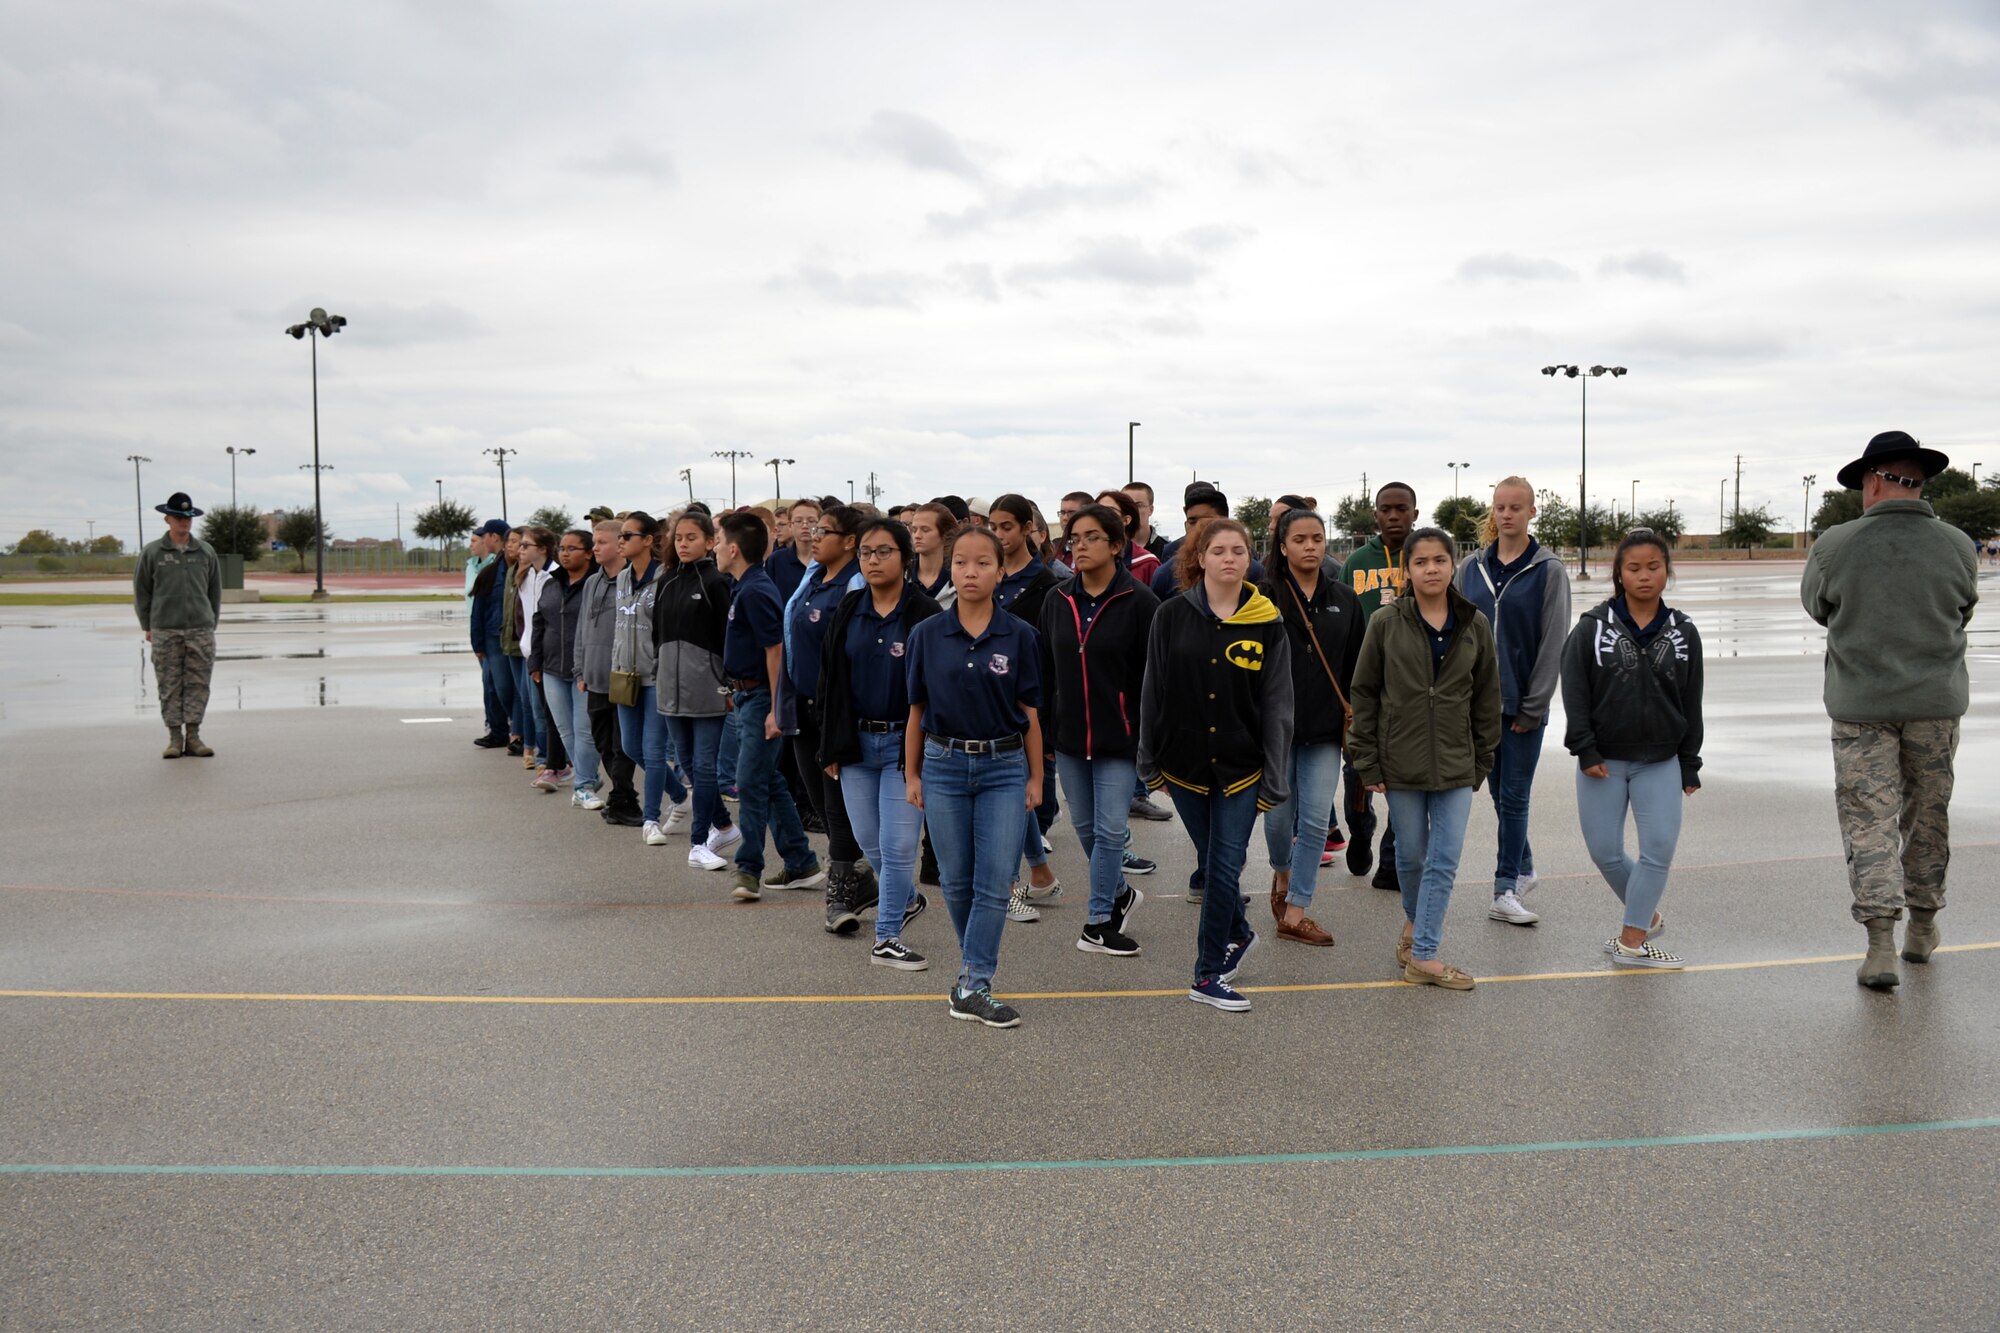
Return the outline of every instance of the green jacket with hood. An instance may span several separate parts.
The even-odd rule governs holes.
[[[1433,792],[1480,785],[1490,771],[1501,736],[1500,678],[1493,637],[1487,619],[1454,587],[1446,592],[1456,623],[1441,663],[1434,673],[1429,627],[1421,621],[1415,597],[1397,599],[1369,622],[1356,668],[1351,699],[1354,714],[1346,754],[1364,785]]]

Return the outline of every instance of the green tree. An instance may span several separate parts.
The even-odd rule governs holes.
[[[242,555],[248,562],[259,559],[265,547],[266,529],[260,514],[253,506],[238,507],[220,506],[207,512],[202,522],[200,537],[220,554]]]
[[[24,534],[13,548],[15,554],[26,555],[58,554],[66,551],[69,543],[55,536],[52,531],[44,529],[33,529]]]
[[[1811,521],[1811,531],[1814,536],[1820,535],[1832,527],[1859,517],[1862,512],[1860,492],[1839,488],[1826,491]]]
[[[1678,543],[1684,529],[1684,520],[1677,510],[1667,508],[1640,513],[1636,526],[1649,528],[1659,535],[1672,547]]]
[[[1456,542],[1475,543],[1479,540],[1479,527],[1489,508],[1487,504],[1471,496],[1455,496],[1439,502],[1431,516],[1434,524],[1450,533]]]
[[[1927,480],[1924,489],[1924,498],[1935,506],[1937,500],[1976,493],[1979,488],[1970,473],[1958,468],[1949,467]]]
[[[471,508],[449,498],[420,511],[416,516],[414,532],[420,539],[445,543],[447,548],[473,529],[477,523],[477,517]]]
[[[307,555],[313,553],[318,543],[331,540],[332,534],[329,526],[323,531],[313,511],[300,509],[287,513],[279,522],[276,539],[296,555],[299,572],[304,573]]]
[[[559,506],[550,505],[539,508],[526,520],[529,526],[543,526],[558,534],[572,526],[571,514]]]
[[[1265,497],[1247,496],[1236,505],[1234,515],[1237,521],[1242,522],[1249,531],[1253,550],[1262,550],[1269,536],[1271,499]]]
[[[2000,535],[2000,488],[1980,487],[1948,495],[1934,501],[1934,507],[1940,519],[1959,528],[1977,542]]]
[[[1726,548],[1753,549],[1762,545],[1768,540],[1778,524],[1778,518],[1770,512],[1768,506],[1760,506],[1754,509],[1740,509],[1732,515],[1731,521],[1721,534]]]
[[[1545,492],[1538,497],[1537,512],[1532,531],[1534,536],[1542,545],[1557,548],[1576,545],[1577,531],[1576,509],[1558,496]]]
[[[89,545],[89,555],[114,557],[122,554],[124,547],[121,539],[111,534],[96,537]]]
[[[1342,498],[1337,504],[1334,515],[1334,527],[1359,542],[1377,534],[1378,528],[1375,516],[1373,500],[1364,494]]]

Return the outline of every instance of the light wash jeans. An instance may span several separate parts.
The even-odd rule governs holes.
[[[1533,873],[1533,857],[1529,837],[1530,793],[1546,735],[1546,724],[1523,734],[1512,731],[1515,716],[1506,714],[1502,719],[1501,738],[1487,782],[1497,819],[1497,846],[1493,896],[1517,890],[1519,877]]]
[[[1389,790],[1386,795],[1395,842],[1395,852],[1405,917],[1414,924],[1412,958],[1435,960],[1444,918],[1456,876],[1473,794],[1471,786],[1435,792]]]
[[[1648,930],[1663,895],[1682,822],[1684,799],[1678,758],[1652,763],[1606,760],[1607,778],[1590,778],[1579,769],[1576,780],[1579,819],[1586,845],[1601,874],[1625,907],[1624,926]],[[1639,856],[1636,862],[1624,849],[1624,825],[1628,806],[1636,826]]]
[[[1024,749],[1001,754],[968,754],[925,739],[922,775],[925,817],[939,865],[942,893],[958,939],[963,960],[957,985],[962,992],[989,986],[996,970],[1009,896],[1009,883],[1021,855],[1023,826],[1033,822],[1025,805],[1026,759]]]
[[[1089,862],[1089,899],[1085,923],[1094,925],[1111,921],[1117,896],[1124,890],[1123,852],[1129,837],[1129,816],[1137,765],[1133,758],[1101,757],[1091,759],[1058,752],[1055,758],[1060,781],[1069,803],[1072,825]]]
[[[688,717],[667,715],[665,719],[672,747],[680,761],[693,794],[691,835],[694,843],[702,843],[714,828],[729,828],[733,821],[721,799],[716,777],[719,751],[724,732],[723,715]]]
[[[908,802],[903,763],[904,732],[879,733],[863,731],[858,734],[863,761],[842,765],[838,781],[830,783],[843,802],[855,839],[868,864],[876,870],[880,885],[875,927],[877,943],[899,937],[907,907],[913,898],[919,844],[925,813]]]
[[[534,684],[528,672],[525,657],[507,655],[502,653],[510,684],[510,715],[514,731],[520,735],[524,749],[539,751],[541,747],[539,712],[534,703]]]
[[[686,790],[670,767],[670,741],[665,716],[658,712],[656,686],[646,685],[641,690],[639,702],[633,705],[618,704],[621,746],[626,755],[644,770],[642,817],[649,822],[657,822],[661,816],[663,792],[677,805],[686,798]]]
[[[1336,743],[1293,746],[1289,800],[1264,814],[1267,851],[1272,869],[1290,871],[1286,904],[1310,908],[1342,770],[1342,752]]]
[[[578,690],[573,680],[562,680],[545,671],[542,686],[552,726],[559,736],[574,768],[574,790],[595,791],[599,782],[599,757],[595,747],[588,719],[586,694]]]

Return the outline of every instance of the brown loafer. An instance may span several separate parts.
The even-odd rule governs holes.
[[[1279,917],[1277,932],[1279,938],[1317,947],[1329,947],[1335,944],[1335,937],[1302,912],[1295,923],[1287,923],[1282,914]]]
[[[1404,967],[1403,981],[1418,985],[1432,985],[1451,990],[1471,990],[1475,983],[1473,976],[1447,964],[1441,973],[1435,974],[1416,968],[1412,962]]]
[[[1398,969],[1406,969],[1412,960],[1413,942],[1409,940],[1400,940],[1396,949],[1396,958]]]

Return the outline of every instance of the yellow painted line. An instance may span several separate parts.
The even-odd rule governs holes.
[[[934,1002],[940,997],[934,992],[882,994],[653,996],[558,996],[212,992],[13,989],[0,989],[0,998],[68,1000],[233,1001],[398,1004],[627,1006],[781,1005]],[[1002,993],[999,998],[1010,1000],[1087,1000],[1178,997],[1186,994],[1184,987],[1156,989],[1079,990]],[[1608,969],[1479,977],[1479,984],[1588,980],[1640,976],[1673,976],[1675,972],[1653,969]],[[1680,970],[1685,973],[1738,971],[1859,961],[1864,955],[1856,953],[1695,965]],[[1323,983],[1304,983],[1238,987],[1251,994],[1309,993],[1398,989],[1411,985],[1398,979]],[[1937,953],[1958,953],[2000,949],[2000,940],[1942,946]]]

